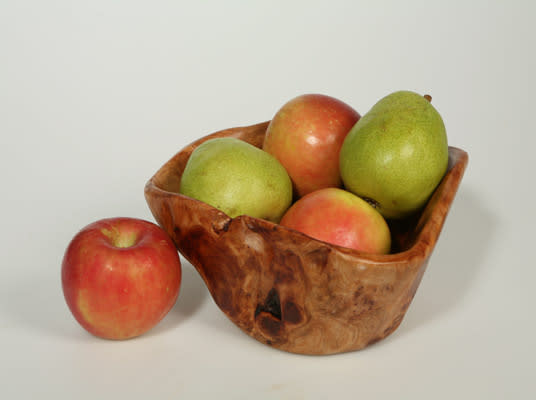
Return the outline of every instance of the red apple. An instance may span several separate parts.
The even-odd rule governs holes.
[[[156,325],[168,312],[176,302],[181,284],[181,264],[177,250],[170,238],[161,228],[151,222],[130,218],[111,218],[95,222],[82,229],[72,240],[66,250],[62,265],[62,287],[67,304],[76,320],[89,332],[100,337],[110,339],[128,339],[142,334]]]
[[[316,239],[337,245],[358,250],[368,253],[385,254],[390,251],[391,239],[389,227],[380,213],[364,200],[349,192],[338,188],[326,188],[308,194],[300,199],[290,207],[284,215],[279,224],[304,233]]]
[[[344,102],[329,96],[318,94],[306,94],[296,97],[285,104],[277,112],[267,128],[263,149],[277,158],[286,169],[293,182],[295,194],[299,197],[321,188],[342,186],[339,170],[339,154],[343,141],[350,130],[360,118],[358,112]]]

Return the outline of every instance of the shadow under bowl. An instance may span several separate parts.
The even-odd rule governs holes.
[[[392,235],[392,253],[385,255],[373,255],[319,241],[293,230],[271,222],[247,216],[232,218],[208,204],[179,194],[181,176],[191,153],[201,142],[218,137],[235,137],[261,148],[269,121],[250,126],[223,130],[204,137],[187,146],[162,166],[145,186],[145,198],[158,224],[170,235],[180,252],[199,272],[215,302],[228,318],[246,333],[264,344],[289,352],[304,354],[333,354],[361,349],[386,337],[399,326],[416,292],[464,173],[468,160],[467,152],[450,146],[448,171],[422,211],[411,218],[399,221],[389,221]]]

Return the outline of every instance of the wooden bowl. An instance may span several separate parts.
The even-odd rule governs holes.
[[[307,354],[329,354],[361,349],[386,337],[399,326],[415,294],[458,188],[468,161],[468,153],[453,147],[449,147],[449,165],[447,173],[422,212],[410,219],[390,223],[394,251],[387,255],[369,255],[313,239],[301,233],[267,221],[247,216],[232,218],[211,206],[178,193],[182,173],[192,150],[202,142],[215,137],[236,137],[261,148],[268,121],[257,125],[223,130],[202,138],[187,146],[161,167],[145,186],[146,200],[157,222],[172,238],[181,254],[194,266],[202,277],[215,302],[228,318],[249,335],[263,343],[288,352]]]

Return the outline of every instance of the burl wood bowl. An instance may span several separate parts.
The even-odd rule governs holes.
[[[410,219],[390,223],[393,245],[391,255],[371,255],[319,241],[298,232],[267,221],[247,216],[232,218],[211,206],[191,198],[178,194],[182,172],[192,151],[202,142],[214,137],[236,137],[261,148],[268,122],[255,125],[224,130],[202,138],[187,146],[161,167],[145,186],[146,200],[157,222],[172,238],[180,252],[199,272],[215,302],[228,318],[246,333],[264,344],[289,352],[307,354],[331,354],[361,349],[386,337],[399,326],[417,290],[468,162],[468,153],[453,147],[449,147],[449,165],[447,173],[422,212]]]

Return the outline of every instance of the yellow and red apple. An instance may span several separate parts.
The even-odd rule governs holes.
[[[329,243],[358,250],[363,252],[377,254],[385,254],[390,251],[391,241],[390,230],[385,220],[377,210],[364,200],[349,192],[338,188],[326,188],[309,193],[293,204],[284,215],[280,224],[306,234],[311,237]]]
[[[360,114],[347,104],[335,98],[320,94],[304,94],[290,100],[279,109],[271,121],[267,129],[263,145],[263,149],[277,158],[287,171],[292,181],[296,198],[316,190],[328,187],[341,187],[341,181],[339,167],[339,155],[342,144],[347,134],[360,118]]]
[[[87,226],[77,233],[68,246],[63,259],[61,273],[63,290],[66,302],[76,320],[89,332],[96,336],[109,339],[126,339],[141,335],[156,325],[168,312],[176,302],[181,284],[181,264],[177,250],[170,238],[161,228],[150,222],[132,218],[111,218],[97,221]]]

